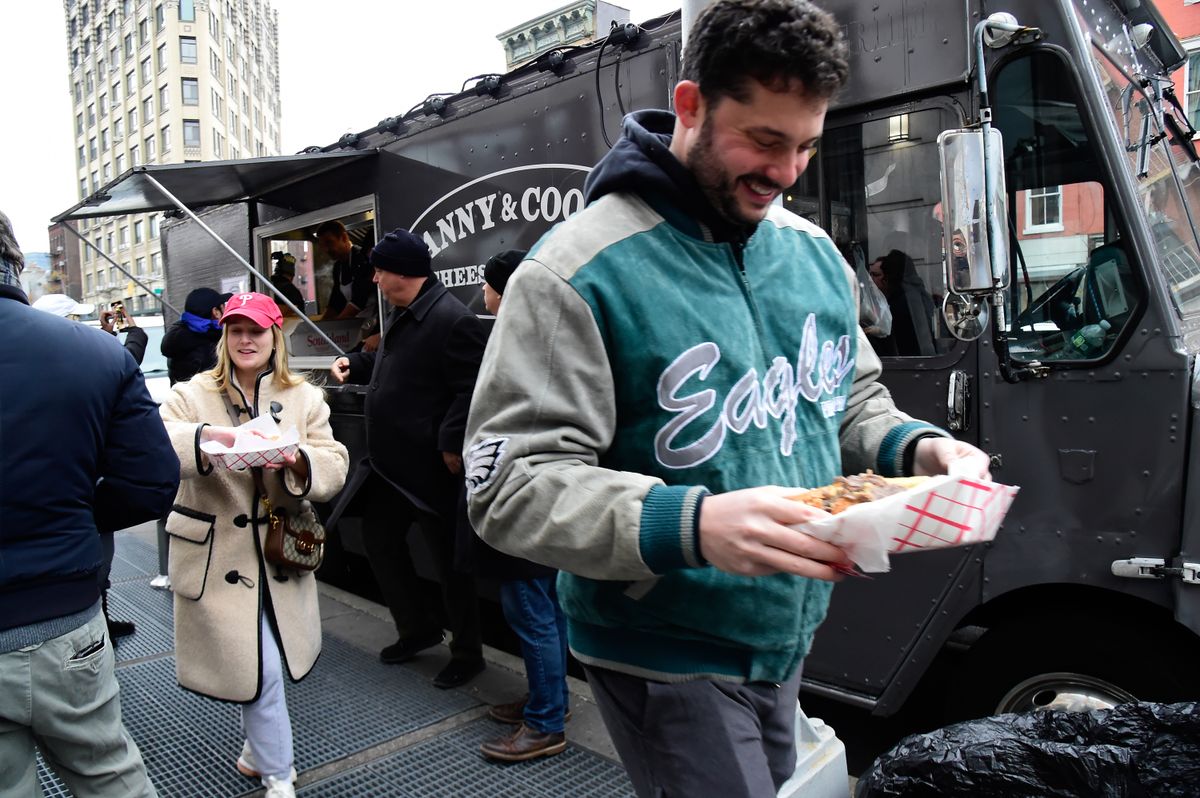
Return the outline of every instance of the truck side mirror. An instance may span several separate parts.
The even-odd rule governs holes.
[[[992,172],[990,198],[985,191],[983,141],[982,130],[945,130],[938,138],[942,180],[942,214],[945,254],[946,286],[955,293],[979,296],[1007,288],[1009,279],[1007,241],[1007,200],[1002,167],[1002,139],[999,131],[991,128],[989,138],[988,165]],[[992,233],[989,237],[989,218]]]

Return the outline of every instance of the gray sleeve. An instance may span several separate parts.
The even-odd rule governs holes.
[[[541,263],[527,260],[507,287],[497,323],[488,343],[468,418],[465,455],[471,521],[481,538],[502,551],[585,576],[603,579],[641,579],[654,575],[639,552],[639,527],[643,502],[650,488],[662,482],[652,477],[602,468],[597,463],[612,441],[616,422],[614,384],[606,351],[590,308],[568,282]]]
[[[883,367],[862,328],[858,326],[856,366],[854,380],[840,429],[840,444],[843,460],[843,471],[849,474],[860,473],[870,469],[885,476],[901,476],[904,452],[917,438],[934,434],[949,437],[947,433],[925,422],[917,421],[897,408],[888,389],[879,380]],[[857,303],[860,286],[853,272],[847,268]]]

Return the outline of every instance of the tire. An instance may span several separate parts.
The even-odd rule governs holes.
[[[1044,708],[1084,711],[1109,707],[1132,700],[1172,703],[1200,697],[1200,668],[1196,667],[1198,648],[1196,638],[1175,625],[1128,614],[1112,614],[1100,619],[1078,612],[1058,612],[1015,618],[991,627],[958,662],[947,699],[946,714],[950,721]]]

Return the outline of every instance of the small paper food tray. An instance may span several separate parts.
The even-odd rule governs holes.
[[[283,432],[270,416],[260,416],[237,427],[237,435],[233,447],[228,447],[216,441],[201,443],[200,448],[215,463],[226,469],[239,471],[248,468],[283,463],[287,455],[294,455],[298,449],[299,437],[297,428],[293,426]]]
[[[944,475],[930,478],[918,486],[874,501],[852,506],[830,518],[795,526],[797,530],[841,547],[864,572],[876,573],[889,571],[889,555],[987,542],[993,539],[1019,488],[979,479]]]

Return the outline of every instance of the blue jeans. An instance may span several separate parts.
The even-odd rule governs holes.
[[[526,670],[530,695],[524,711],[525,725],[541,733],[558,733],[564,730],[564,718],[568,703],[568,689],[566,679],[567,647],[566,620],[557,599],[555,575],[531,579],[505,581],[500,584],[501,607],[506,620],[519,637]]]

